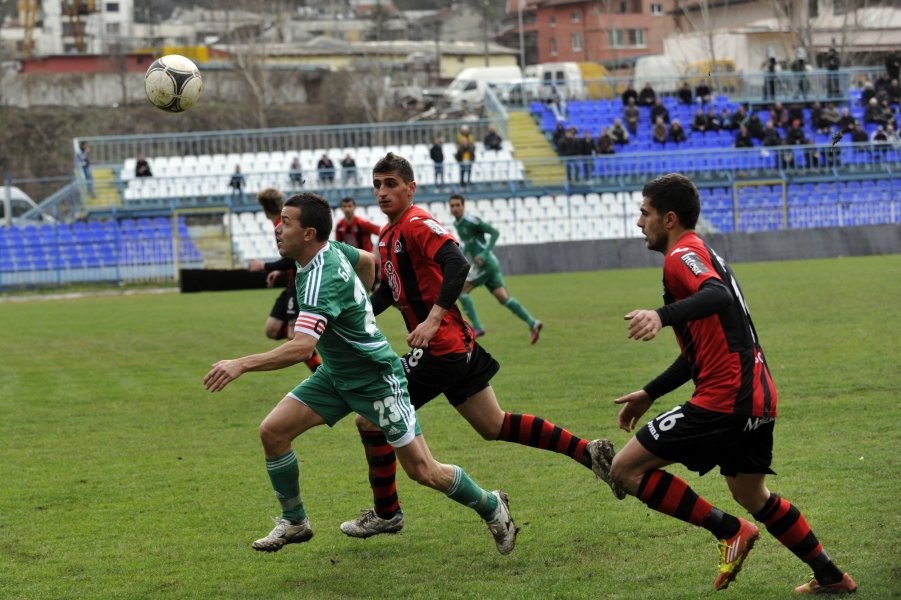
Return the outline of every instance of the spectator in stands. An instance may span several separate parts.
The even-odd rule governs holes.
[[[805,135],[799,120],[793,120],[786,130],[785,140],[787,144],[796,145],[805,143]]]
[[[557,120],[556,127],[552,135],[552,139],[553,143],[559,154],[561,145],[566,135],[566,129],[563,120]]]
[[[837,124],[841,132],[846,133],[850,133],[853,129],[856,120],[854,118],[850,113],[850,109],[846,107],[842,109],[841,116]]]
[[[304,183],[301,165],[299,157],[295,156],[292,161],[289,167],[289,176],[292,186],[299,189]]]
[[[613,143],[617,145],[623,145],[628,143],[629,139],[629,133],[625,127],[624,127],[620,118],[615,118],[614,123],[609,132],[613,140]]]
[[[771,100],[775,99],[776,73],[777,61],[775,55],[775,51],[772,47],[768,47],[767,51],[766,72],[764,88],[764,100]]]
[[[567,116],[567,108],[566,101],[563,90],[556,85],[552,84],[550,86],[550,92],[549,105],[556,118],[559,120],[565,120]]]
[[[703,133],[707,130],[707,120],[704,114],[703,109],[699,108],[696,111],[695,115],[690,127],[692,131],[696,132]]]
[[[76,154],[77,162],[83,173],[85,179],[88,192],[93,199],[95,197],[94,188],[94,181],[91,167],[90,154],[90,150],[88,142],[80,142],[80,151]]]
[[[695,95],[698,101],[703,105],[707,104],[711,102],[711,89],[704,78],[696,87],[695,91]]]
[[[853,124],[851,132],[850,133],[852,143],[861,143],[870,141],[865,130],[864,131],[859,120],[855,120]]]
[[[317,163],[317,168],[318,178],[322,185],[331,185],[334,183],[335,173],[335,169],[333,161],[332,161],[325,152]]]
[[[436,136],[430,150],[430,157],[434,165],[434,171],[435,183],[443,185],[444,183],[444,158],[442,138]]]
[[[901,103],[901,86],[898,79],[892,79],[887,89],[888,102],[895,104]]]
[[[687,138],[686,133],[679,119],[673,119],[668,132],[668,141],[678,144],[685,142]]]
[[[874,150],[880,151],[883,156],[889,148],[888,139],[884,125],[880,124],[873,132],[870,137],[870,142],[872,145]]]
[[[890,123],[885,127],[887,142],[896,149],[901,147],[901,137],[898,133],[895,127]]]
[[[770,110],[770,117],[773,121],[775,126],[779,128],[784,128],[789,123],[787,111],[781,102],[776,102]]]
[[[687,81],[683,81],[677,93],[678,96],[681,103],[687,105],[691,105],[693,102],[693,97],[691,89],[689,84]]]
[[[873,86],[875,93],[876,97],[880,100],[887,97],[887,92],[886,90],[890,87],[891,79],[887,73],[882,73],[877,79]]]
[[[152,177],[152,172],[149,163],[140,150],[137,155],[137,158],[135,166],[135,177]]]
[[[661,99],[657,97],[650,111],[650,120],[652,124],[656,123],[658,117],[662,117],[665,123],[669,124],[670,120],[669,111],[663,104]]]
[[[616,143],[614,138],[611,134],[609,128],[604,128],[599,137],[596,144],[596,150],[598,155],[609,155],[615,153],[614,144]]]
[[[716,113],[715,109],[712,105],[709,106],[705,117],[707,125],[707,132],[716,132],[720,130],[721,126],[720,120]]]
[[[833,38],[832,45],[826,54],[825,67],[828,72],[827,79],[827,93],[829,98],[837,98],[841,96],[839,77],[838,73],[840,66],[840,60],[835,45],[835,41]]]
[[[721,131],[722,130],[729,131],[733,131],[738,128],[738,124],[732,122],[732,117],[729,113],[728,109],[724,107],[721,112],[718,118]]]
[[[629,104],[624,107],[623,116],[628,129],[632,135],[637,135],[637,129],[640,116],[640,111],[635,100],[630,99]]]
[[[242,174],[240,165],[236,165],[235,170],[230,179],[228,184],[231,189],[231,195],[233,199],[238,199],[239,201],[243,199],[243,189],[246,182],[243,174]]]
[[[806,49],[802,46],[796,47],[796,55],[795,59],[792,63],[792,71],[796,73],[797,81],[797,91],[794,97],[800,95],[802,99],[806,99],[810,86],[806,76],[807,64],[807,54]]]
[[[803,128],[804,122],[804,116],[803,107],[798,104],[792,104],[787,108],[788,124],[796,120],[800,121]]]
[[[872,81],[866,81],[864,84],[863,89],[861,93],[860,100],[861,105],[865,107],[869,105],[871,99],[875,98],[876,94]]]
[[[457,148],[455,158],[460,166],[460,186],[465,187],[471,183],[472,165],[475,159],[475,146],[473,134],[471,133],[468,125],[462,125],[457,135],[456,144]]]
[[[357,170],[355,161],[351,154],[348,152],[342,160],[341,163],[343,184],[346,185],[351,182],[356,186],[358,182]]]
[[[565,136],[561,143],[559,150],[559,154],[563,158],[566,165],[567,181],[579,181],[581,172],[581,165],[578,159],[581,153],[581,141],[575,138],[576,131],[576,127],[571,127],[566,130]]]
[[[483,141],[485,149],[488,150],[498,151],[502,149],[502,138],[498,134],[495,126],[489,126],[488,132],[485,136]]]
[[[829,102],[821,112],[819,120],[813,125],[823,133],[830,133],[833,127],[838,127],[841,117],[841,115],[835,105]]]
[[[883,100],[880,104],[882,111],[882,117],[881,122],[885,125],[891,124],[897,128],[897,121],[895,111],[891,104],[890,104],[888,100]]]
[[[870,99],[864,114],[864,122],[868,124],[872,123],[877,124],[885,124],[885,116],[883,110],[878,101],[875,97]]]
[[[735,142],[735,148],[749,148],[753,146],[752,138],[748,130],[744,125],[740,125],[738,134],[736,135]]]
[[[775,127],[775,123],[771,120],[766,122],[762,143],[763,145],[769,147],[783,145],[783,141],[778,131]]]
[[[742,125],[746,125],[749,118],[747,111],[744,105],[739,105],[738,107],[732,115],[731,121],[735,129]]]
[[[637,105],[638,101],[638,93],[634,88],[632,82],[628,82],[626,89],[621,96],[623,107],[630,105],[630,100],[635,102]]]
[[[638,104],[644,106],[653,106],[656,100],[656,94],[654,90],[648,81],[644,86],[639,94],[638,99]]]
[[[816,130],[820,130],[819,123],[822,121],[824,109],[820,102],[814,102],[810,109],[810,125],[812,129]]]
[[[582,168],[585,178],[590,180],[593,170],[593,157],[596,152],[596,146],[595,141],[592,137],[590,131],[586,129],[583,132],[583,136],[579,143],[580,155],[582,158]]]
[[[885,70],[890,79],[897,79],[901,78],[901,53],[895,51],[888,55],[885,60]]]
[[[662,116],[659,116],[653,126],[652,131],[653,140],[658,143],[662,144],[666,143],[668,134],[667,129]]]
[[[747,128],[750,135],[754,138],[759,140],[763,140],[765,132],[764,126],[757,113],[753,111],[747,119]]]

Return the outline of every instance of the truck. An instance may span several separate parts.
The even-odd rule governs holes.
[[[484,100],[485,91],[489,86],[496,87],[502,87],[517,81],[521,81],[523,77],[522,71],[519,66],[474,67],[463,69],[450,84],[444,92],[444,100],[452,106],[461,106],[465,103],[470,106],[481,104]]]
[[[613,91],[609,83],[603,81],[609,72],[602,65],[591,62],[551,62],[526,66],[526,77],[536,78],[542,82],[542,97],[553,97],[552,88],[563,95],[565,99],[596,99],[612,97]]]

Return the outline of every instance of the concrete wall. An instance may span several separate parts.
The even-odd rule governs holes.
[[[901,225],[877,225],[861,227],[827,228],[770,232],[730,234],[707,234],[701,235],[723,258],[732,263],[806,259],[892,254],[901,254]],[[503,246],[494,249],[506,275],[585,271],[660,266],[663,260],[661,253],[648,251],[642,238],[637,239],[585,241]]]

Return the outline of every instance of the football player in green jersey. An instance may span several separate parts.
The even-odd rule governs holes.
[[[532,344],[537,343],[543,325],[542,321],[536,319],[513,297],[507,292],[498,260],[492,250],[500,235],[498,231],[488,223],[465,211],[465,199],[460,194],[450,195],[449,204],[451,213],[455,219],[454,224],[462,244],[464,253],[471,263],[472,267],[459,299],[462,306],[475,331],[477,337],[485,334],[469,293],[473,288],[484,285],[500,303],[528,325],[530,331]]]
[[[291,441],[314,426],[325,424],[331,426],[352,411],[379,425],[408,476],[423,485],[443,492],[450,498],[475,510],[486,522],[502,555],[513,551],[517,530],[509,513],[507,494],[498,490],[490,492],[481,488],[458,466],[439,463],[430,454],[410,400],[402,362],[377,327],[368,294],[375,275],[373,254],[328,239],[332,228],[332,213],[327,201],[313,193],[301,193],[286,201],[276,233],[280,255],[296,260],[298,313],[294,338],[269,352],[216,362],[203,380],[207,391],[218,392],[245,372],[281,369],[306,360],[318,347],[325,364],[286,395],[260,424],[260,436],[265,453],[267,471],[283,512],[272,532],[253,543],[254,550],[272,552],[280,550],[285,544],[307,542],[313,535],[300,491],[298,462]]]

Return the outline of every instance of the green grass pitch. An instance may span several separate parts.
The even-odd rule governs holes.
[[[307,373],[303,365],[283,371],[247,374],[215,396],[204,391],[201,380],[213,361],[272,348],[261,332],[276,290],[225,293],[145,295],[1,303],[0,316],[0,598],[537,598],[784,598],[810,575],[807,568],[765,531],[737,581],[724,593],[711,590],[719,557],[709,533],[653,512],[632,497],[620,502],[584,468],[564,456],[511,444],[484,441],[440,398],[419,412],[427,440],[438,460],[462,465],[481,486],[506,490],[521,531],[515,553],[502,558],[477,515],[399,475],[398,485],[408,522],[402,534],[361,540],[344,537],[337,526],[370,504],[363,452],[350,417],[333,429],[318,428],[294,442],[301,464],[301,487],[316,536],[272,555],[253,552],[249,543],[267,532],[278,507],[269,485],[256,427],[272,406]],[[901,367],[901,256],[735,265],[781,395],[771,488],[797,504],[832,557],[859,582],[859,598],[896,598],[901,588],[901,480],[899,474]],[[509,291],[546,324],[540,344],[529,347],[527,327],[480,289],[472,293],[488,332],[483,344],[503,365],[493,384],[505,410],[538,414],[586,438],[609,436],[619,449],[630,436],[615,429],[614,398],[640,387],[669,364],[678,349],[669,330],[648,344],[627,340],[623,314],[633,309],[660,305],[661,269],[509,277]],[[743,515],[718,474],[701,477],[675,468],[696,490],[722,509]],[[378,320],[397,350],[404,349],[400,315],[392,309]],[[688,399],[688,385],[657,402],[658,413]]]

